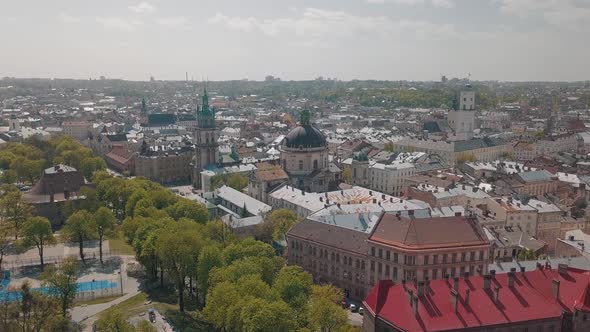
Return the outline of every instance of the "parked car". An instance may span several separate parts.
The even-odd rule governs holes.
[[[156,317],[155,310],[152,308],[151,307],[148,311],[149,320],[151,323],[155,323],[156,321]]]
[[[351,312],[357,312],[358,309],[356,305],[354,304],[350,304],[349,308]]]
[[[358,312],[360,315],[364,315],[364,308],[362,307],[360,307],[358,311]]]

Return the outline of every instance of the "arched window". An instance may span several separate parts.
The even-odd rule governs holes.
[[[316,169],[318,168],[318,160],[316,160],[318,159],[314,160],[313,164],[313,168]]]

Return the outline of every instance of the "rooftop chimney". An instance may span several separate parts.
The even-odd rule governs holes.
[[[560,281],[556,279],[553,279],[552,282],[552,293],[555,299],[559,299],[560,285]]]
[[[386,199],[385,194],[382,194],[382,199],[385,200]]]
[[[494,287],[494,292],[493,297],[494,303],[498,304],[499,300],[499,296],[500,288],[501,287],[498,286]]]
[[[419,305],[418,297],[416,296],[412,296],[411,301],[412,309],[414,316],[418,317],[418,303]]]
[[[375,198],[373,198],[373,204],[376,204],[377,203],[377,199]]]
[[[458,297],[458,293],[455,289],[451,289],[450,294],[451,295],[450,298],[451,305],[453,312],[457,312]]]
[[[560,264],[562,263],[558,264],[558,273],[561,274],[567,274],[568,266],[567,264]]]
[[[521,266],[520,269],[521,274],[523,274],[524,275],[526,270],[525,266]]]
[[[537,269],[541,270],[543,267],[543,265],[539,262],[537,262],[536,265]]]
[[[454,277],[453,280],[453,289],[458,290],[459,282],[459,277]]]
[[[372,196],[372,191],[369,191],[369,195]]]
[[[464,301],[466,306],[467,305],[469,304],[469,300],[470,290],[468,287],[465,292],[465,296]]]
[[[425,293],[429,294],[431,290],[430,287],[430,281],[426,276],[425,283]]]
[[[508,271],[508,286],[512,288],[513,286],[514,288],[514,279],[515,277],[514,272],[510,271],[509,273]]]
[[[490,289],[491,281],[491,276],[488,274],[487,274],[483,276],[484,280],[483,288],[486,289]]]
[[[320,196],[319,198],[320,202],[323,202],[323,197]]]
[[[490,269],[490,275],[492,279],[495,279],[496,270],[492,269],[491,271]]]
[[[417,287],[417,296],[420,297],[424,295],[424,291],[425,285],[424,281],[419,281]]]

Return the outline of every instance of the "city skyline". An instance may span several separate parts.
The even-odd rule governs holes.
[[[2,76],[62,78],[97,78],[102,76],[132,80],[148,80],[150,76],[165,80],[184,80],[186,72],[197,81],[207,77],[212,81],[242,79],[261,80],[268,74],[286,80],[309,80],[319,76],[342,79],[415,80],[438,80],[441,76],[465,78],[470,72],[474,80],[527,81],[584,81],[590,76],[590,69],[583,63],[590,55],[590,47],[581,42],[590,24],[590,2],[585,0],[477,0],[417,0],[283,1],[279,3],[266,0],[253,1],[246,6],[238,1],[191,1],[104,1],[99,4],[83,4],[73,1],[60,1],[49,3],[20,2],[3,4],[0,25],[7,50],[1,54]]]

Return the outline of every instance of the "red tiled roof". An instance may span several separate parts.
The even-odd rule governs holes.
[[[387,280],[378,281],[363,303],[370,313],[403,331],[419,331],[452,330],[484,326],[490,326],[540,320],[559,320],[563,311],[572,312],[574,308],[590,312],[590,297],[589,282],[590,272],[569,268],[566,273],[561,274],[555,269],[538,269],[522,273],[516,271],[513,288],[508,286],[508,274],[497,274],[488,290],[483,289],[483,276],[473,276],[467,280],[463,279],[459,281],[457,312],[453,311],[450,301],[453,281],[435,280],[430,282],[430,290],[418,299],[418,315],[414,315],[404,285]],[[552,289],[553,280],[559,280],[559,300],[554,299]],[[500,287],[498,304],[493,301],[493,290],[496,286]],[[413,283],[407,282],[405,286],[416,294],[416,289]],[[465,303],[466,289],[470,290],[468,303]]]

